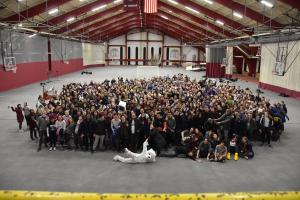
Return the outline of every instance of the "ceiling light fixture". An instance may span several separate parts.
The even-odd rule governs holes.
[[[53,9],[48,12],[50,15],[54,14],[58,12],[58,9],[56,8],[54,9]]]
[[[169,18],[165,16],[162,15],[161,17],[168,20]]]
[[[71,17],[67,19],[67,22],[70,22],[75,20],[75,17]]]
[[[24,25],[21,23],[19,23],[18,26],[21,27]]]
[[[177,5],[178,5],[178,2],[172,0],[168,0],[169,2],[174,4]]]
[[[272,8],[274,6],[271,2],[264,0],[259,1],[264,5],[270,8]]]
[[[225,23],[219,20],[216,20],[216,24],[217,23],[223,26],[224,24]]]
[[[199,14],[200,12],[194,9],[187,6],[185,6],[185,8],[195,13]]]
[[[105,4],[103,5],[92,9],[93,13],[94,12],[101,9],[105,8],[107,5],[108,4]]]
[[[239,13],[234,11],[233,14],[234,16],[241,19],[242,18],[244,18],[242,17],[244,16]]]
[[[116,0],[112,3],[116,4],[122,1],[123,0]]]
[[[35,35],[36,37],[36,33],[33,34],[28,36],[30,38],[34,37]]]
[[[214,3],[210,0],[202,0],[209,4],[213,4]]]

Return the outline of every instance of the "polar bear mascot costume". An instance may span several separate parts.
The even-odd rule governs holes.
[[[128,157],[123,157],[119,155],[117,155],[112,159],[115,161],[119,161],[125,163],[146,163],[155,162],[156,154],[154,150],[153,149],[147,150],[148,143],[148,139],[146,139],[143,144],[143,149],[141,153],[140,154],[131,152],[131,151],[126,148],[125,149],[125,155]]]

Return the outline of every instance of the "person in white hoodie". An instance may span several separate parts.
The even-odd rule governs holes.
[[[57,131],[57,136],[58,134],[59,139],[62,149],[64,149],[64,142],[65,138],[64,133],[66,129],[66,123],[62,116],[60,115],[59,115],[55,123],[55,127]]]

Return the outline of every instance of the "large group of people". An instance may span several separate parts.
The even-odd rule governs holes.
[[[61,91],[51,96],[39,96],[36,108],[31,108],[25,103],[23,107],[19,104],[15,107],[10,107],[16,114],[20,132],[22,131],[22,124],[25,118],[30,134],[31,140],[38,140],[38,152],[45,146],[49,151],[62,150],[78,150],[90,152],[112,150],[121,151],[126,148],[133,152],[137,152],[142,146],[144,140],[148,139],[150,149],[154,149],[158,156],[184,156],[196,160],[202,158],[212,161],[224,162],[233,153],[235,161],[239,157],[247,159],[253,158],[254,154],[252,142],[261,141],[261,145],[267,144],[271,146],[271,140],[277,140],[284,129],[285,120],[288,119],[286,106],[284,102],[271,104],[269,100],[257,93],[253,93],[248,88],[244,89],[227,83],[223,84],[209,80],[197,81],[181,74],[171,77],[154,77],[150,79],[127,79],[121,78],[104,81],[100,83],[70,83],[63,86]]]

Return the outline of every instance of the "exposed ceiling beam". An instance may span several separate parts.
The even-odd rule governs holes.
[[[140,27],[140,23],[139,22],[131,21],[127,23],[123,23],[121,26],[115,27],[110,28],[104,31],[99,31],[101,32],[94,34],[96,35],[91,36],[90,39],[97,38],[101,38],[108,34],[112,33],[113,32],[121,30],[127,28],[125,27],[133,26],[133,25],[137,27]]]
[[[124,35],[124,30],[127,30],[129,26],[131,30],[133,27],[138,28],[140,28],[140,24],[138,22],[138,24],[127,26],[129,25],[123,25],[117,28],[112,29],[107,31],[104,33],[100,33],[96,35],[91,38],[93,40],[98,39],[111,38],[109,39],[116,37],[115,34],[116,33],[122,32]],[[159,24],[155,25],[151,24],[152,25],[148,25],[145,27],[143,27],[143,29],[148,28],[150,28],[158,30],[169,36],[179,40],[184,39],[184,41],[188,41],[190,40],[188,37],[180,35],[175,31],[170,29],[167,31],[163,26]]]
[[[187,26],[190,29],[196,30],[202,34],[202,36],[206,38],[210,38],[214,40],[221,38],[223,38],[217,35],[212,32],[209,32],[208,34],[207,30],[206,30],[201,27],[189,22],[190,21],[183,20],[183,19],[176,16],[170,14],[162,10],[159,10],[159,13],[169,18],[170,20],[171,21],[178,24],[183,24]]]
[[[192,40],[195,40],[195,37],[193,37],[182,32],[179,32],[178,29],[176,29],[169,27],[167,30],[165,26],[159,23],[155,22],[147,22],[147,25],[144,27],[149,28],[156,29],[160,31],[165,33],[166,34],[173,35],[174,39],[176,39],[180,41],[183,40],[184,42],[188,42]]]
[[[109,34],[109,37],[107,37],[107,40],[112,39],[127,33],[132,30],[139,30],[139,32],[141,32],[145,30],[146,29],[139,28],[141,27],[136,26],[135,28],[129,27],[126,28],[120,31],[112,32]],[[175,39],[178,38],[182,37],[177,34],[172,32],[168,32],[168,33],[163,29],[160,27],[158,27],[148,26],[144,28],[149,29],[154,29],[160,32],[161,32],[162,35],[166,35]]]
[[[16,22],[20,20],[21,21],[28,19],[26,18],[31,18],[35,16],[39,15],[47,11],[60,6],[72,0],[47,0],[49,1],[45,1],[42,3],[27,9],[21,12],[19,13],[21,14],[15,14],[9,17],[3,19],[0,21],[12,22]]]
[[[70,24],[65,24],[67,25],[57,30],[53,31],[53,33],[60,34],[61,34],[69,30],[78,28],[84,25],[86,25],[87,22],[91,22],[96,20],[99,19],[106,17],[106,15],[108,15],[114,12],[116,12],[121,9],[123,9],[123,5],[120,5],[113,7],[96,14],[90,16],[83,19],[82,19]]]
[[[147,25],[148,23],[153,24],[159,24],[163,26],[167,31],[170,28],[174,30],[177,30],[175,31],[181,34],[179,35],[187,35],[194,39],[194,40],[199,39],[200,39],[199,34],[196,32],[187,30],[186,28],[179,25],[171,22],[172,21],[162,19],[158,19],[148,18],[146,20]]]
[[[48,21],[48,22],[50,25],[54,25],[58,24],[62,22],[64,22],[71,17],[76,17],[81,15],[90,11],[94,8],[105,4],[110,3],[113,1],[111,0],[98,0],[94,2],[83,6],[75,9],[71,11],[61,15],[53,18]]]
[[[140,15],[133,13],[129,13],[123,12],[123,13],[115,15],[111,17],[109,17],[103,20],[99,21],[96,22],[77,30],[73,32],[69,32],[69,34],[77,33],[84,34],[88,34],[92,31],[96,29],[97,29],[101,28],[105,26],[112,25],[118,22],[122,22],[123,20],[130,19],[134,17],[138,17]]]
[[[160,8],[164,8],[168,10],[171,10],[172,12],[177,14],[188,19],[183,19],[186,21],[188,21],[189,20],[206,27],[208,31],[212,30],[218,33],[221,33],[226,36],[230,38],[233,38],[239,36],[239,35],[230,32],[224,29],[219,27],[214,24],[204,20],[191,14],[168,4],[161,2],[160,1],[159,6]]]
[[[96,34],[103,32],[107,32],[106,31],[111,29],[118,28],[121,26],[127,27],[126,26],[129,24],[134,23],[138,25],[140,25],[140,18],[134,17],[130,18],[125,19],[127,20],[123,20],[120,22],[121,24],[116,23],[114,24],[109,24],[101,27],[97,27],[97,28],[85,34],[88,35],[86,36],[92,37]]]
[[[290,6],[299,10],[300,12],[300,4],[299,0],[279,0],[282,2]]]
[[[230,27],[232,27],[232,29],[240,30],[244,30],[242,32],[246,33],[247,34],[252,34],[252,31],[245,31],[244,29],[248,28],[247,27],[240,23],[233,21],[233,20],[226,17],[213,11],[192,1],[188,0],[175,0],[179,3],[185,6],[187,6],[198,11],[203,14],[212,18],[215,20],[221,20],[226,25]]]
[[[271,19],[270,18],[259,13],[249,8],[245,5],[238,3],[232,0],[214,0],[214,2],[216,2],[224,6],[245,16],[261,24],[265,24],[264,25],[273,27],[278,28],[282,28],[284,25]]]

